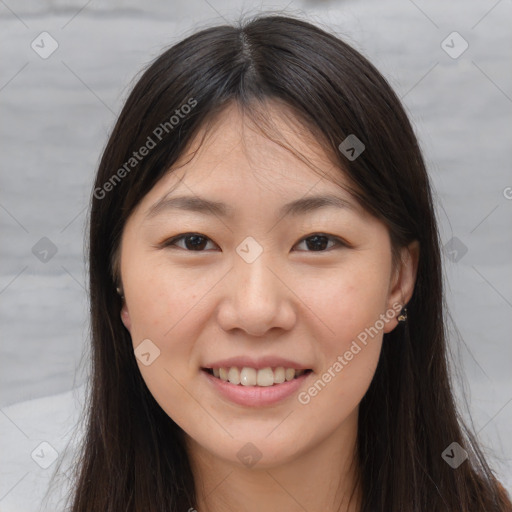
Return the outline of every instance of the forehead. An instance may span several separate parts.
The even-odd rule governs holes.
[[[202,127],[167,174],[157,184],[152,192],[153,197],[164,192],[168,194],[175,190],[202,193],[206,192],[219,194],[227,199],[232,195],[237,196],[251,192],[260,196],[283,198],[306,194],[310,189],[315,193],[329,193],[340,192],[348,183],[344,173],[334,161],[323,140],[315,137],[307,126],[299,120],[284,106],[274,103],[261,110],[242,112],[236,103],[229,105],[206,125]]]

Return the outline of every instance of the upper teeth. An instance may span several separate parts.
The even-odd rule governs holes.
[[[274,369],[270,367],[259,369],[244,367],[240,370],[236,367],[212,368],[214,376],[219,378],[224,381],[228,381],[233,384],[237,385],[252,386],[271,386],[275,384],[279,384],[293,379],[303,374],[305,370],[297,370],[290,368],[278,367]]]

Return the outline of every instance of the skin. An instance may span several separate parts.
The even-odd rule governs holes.
[[[396,315],[389,321],[307,405],[300,404],[295,394],[276,405],[254,408],[233,404],[213,390],[200,368],[208,363],[236,355],[254,356],[275,355],[298,361],[313,370],[300,391],[306,390],[349,348],[357,336],[397,304],[406,304],[413,292],[418,256],[417,243],[401,249],[401,264],[393,266],[389,233],[385,225],[362,209],[349,193],[328,179],[322,179],[308,165],[256,130],[233,104],[224,111],[198,151],[195,142],[178,163],[183,166],[162,178],[139,204],[126,223],[121,241],[120,272],[125,299],[120,318],[131,334],[134,348],[148,338],[161,352],[148,367],[137,361],[143,378],[159,405],[186,433],[187,447],[196,481],[199,511],[357,511],[360,499],[359,487],[348,505],[358,468],[352,462],[356,440],[359,404],[374,375],[384,334],[397,327]],[[269,114],[288,141],[328,176],[346,183],[344,175],[333,166],[324,150],[298,123],[292,124],[281,108],[274,105]],[[170,196],[185,194],[226,202],[236,213],[230,218],[166,208],[148,219],[147,212],[170,191]],[[351,203],[347,208],[326,207],[297,217],[278,218],[276,212],[285,203],[309,195],[333,193]],[[260,256],[250,264],[240,257],[235,248],[249,235],[264,249]],[[262,457],[256,465],[247,468],[236,455],[248,441],[257,447]],[[190,231],[207,237],[198,252],[186,238],[176,241],[174,246],[163,246],[163,241]],[[346,241],[346,246],[327,240],[325,248],[317,249],[309,237],[315,233],[328,234]]]

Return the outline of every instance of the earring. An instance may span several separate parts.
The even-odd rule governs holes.
[[[405,305],[400,312],[400,313],[397,318],[398,322],[401,323],[405,323],[407,320],[407,308]]]
[[[124,298],[123,292],[121,288],[119,287],[117,287],[116,290],[118,294],[121,298]]]

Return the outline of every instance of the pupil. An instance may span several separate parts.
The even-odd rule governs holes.
[[[205,238],[201,236],[195,235],[191,235],[185,238],[187,249],[200,249],[204,248],[205,243]],[[190,240],[192,240],[192,243],[189,243]]]
[[[315,235],[308,238],[306,242],[309,250],[325,250],[327,246],[328,238],[324,236],[320,235]],[[206,240],[203,236],[197,235],[188,235],[185,240],[187,249],[198,250],[204,249],[205,244]]]
[[[322,250],[326,248],[328,242],[327,237],[319,235],[315,235],[307,239],[307,243],[308,249],[320,249]],[[310,243],[311,240],[314,240],[314,242]]]

